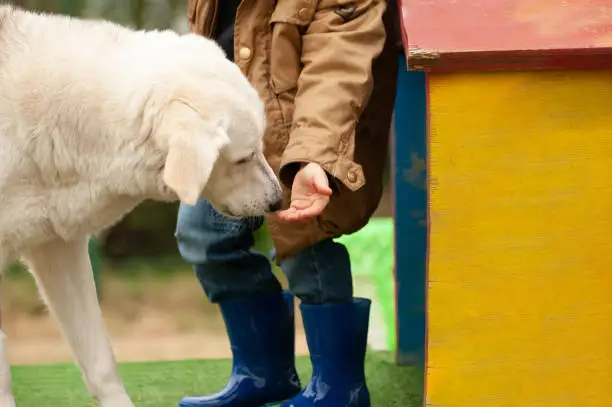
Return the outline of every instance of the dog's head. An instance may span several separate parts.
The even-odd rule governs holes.
[[[280,209],[282,201],[282,193],[278,180],[263,155],[263,139],[265,128],[265,115],[263,103],[255,91],[234,65],[228,62],[222,80],[218,77],[199,77],[181,90],[163,110],[160,123],[156,132],[158,139],[165,140],[167,155],[163,172],[164,183],[175,192],[183,203],[193,205],[200,199],[207,199],[218,211],[233,217],[257,216]]]

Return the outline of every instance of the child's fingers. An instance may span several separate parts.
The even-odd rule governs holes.
[[[304,207],[297,207],[293,205],[289,208],[283,211],[278,212],[276,215],[279,219],[286,221],[297,221],[306,219],[314,217],[320,215],[323,211],[327,203],[325,200],[316,200],[312,201],[310,206]]]
[[[329,182],[326,174],[324,173],[320,173],[315,176],[313,180],[313,184],[317,192],[325,196],[330,196],[332,195],[332,191],[330,187],[329,186]]]

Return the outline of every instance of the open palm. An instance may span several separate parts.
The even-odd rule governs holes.
[[[326,172],[317,164],[313,163],[309,163],[298,171],[294,179],[291,192],[291,203],[288,209],[278,212],[277,215],[280,219],[287,221],[298,221],[317,216],[322,213],[329,201],[332,192]]]

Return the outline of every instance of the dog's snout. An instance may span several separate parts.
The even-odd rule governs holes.
[[[281,210],[283,205],[283,201],[282,199],[278,199],[271,203],[268,208],[268,212],[275,212]]]

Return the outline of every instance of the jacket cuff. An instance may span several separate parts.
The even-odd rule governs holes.
[[[361,166],[338,152],[337,147],[321,141],[327,139],[318,135],[316,136],[297,128],[292,135],[282,157],[279,173],[280,180],[286,187],[290,189],[294,179],[302,164],[307,163],[314,163],[318,164],[331,176],[342,184],[351,191],[355,191],[361,188],[365,183],[365,177]]]

